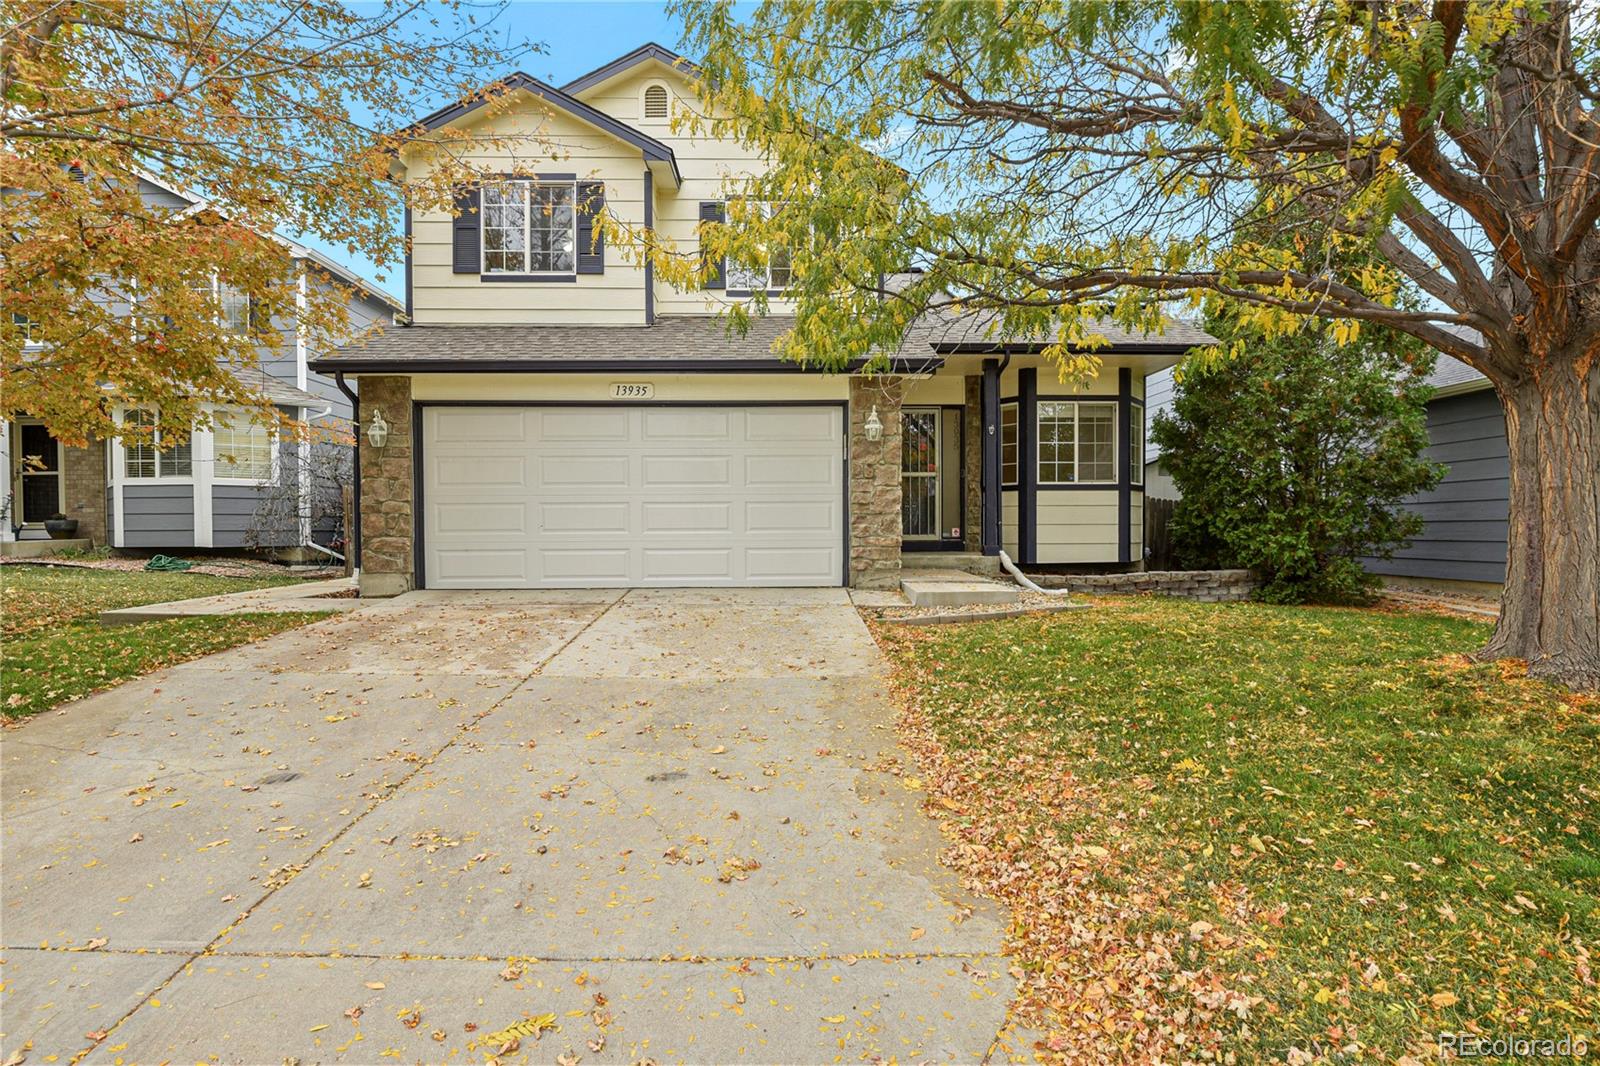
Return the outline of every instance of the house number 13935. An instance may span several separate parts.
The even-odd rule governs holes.
[[[611,388],[611,397],[615,399],[650,399],[653,395],[653,383],[612,383]]]

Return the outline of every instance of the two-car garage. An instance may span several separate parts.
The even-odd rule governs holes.
[[[560,404],[498,405],[420,403],[419,566],[421,583],[432,588],[626,587],[641,586],[837,586],[846,579],[845,429],[843,404],[661,405]]]

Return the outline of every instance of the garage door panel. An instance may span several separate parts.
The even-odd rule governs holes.
[[[672,409],[643,410],[643,438],[647,441],[679,441],[689,438],[711,441],[731,441],[734,437],[733,425],[736,415],[742,417],[742,412],[716,409]]]
[[[718,583],[730,583],[733,579],[734,550],[730,548],[647,548],[640,549],[643,582],[664,582],[690,579],[702,581],[708,580]]]
[[[441,456],[432,460],[439,484],[457,489],[514,487],[520,489],[526,486],[526,463],[521,457],[485,455],[469,456]]]
[[[642,485],[644,489],[713,487],[725,489],[733,483],[734,457],[726,455],[647,455],[642,456]]]
[[[527,506],[521,503],[497,504],[465,501],[459,502],[439,501],[431,510],[433,516],[432,531],[442,535],[483,533],[492,534],[526,535],[528,531]]]
[[[836,583],[840,565],[840,549],[812,548],[790,548],[781,549],[752,548],[745,551],[746,577],[752,582],[775,584],[822,584],[832,575],[832,583]]]
[[[538,529],[545,534],[626,535],[631,531],[630,506],[627,502],[596,503],[572,501],[536,503],[540,517]]]
[[[630,437],[632,411],[620,409],[569,408],[565,409],[534,409],[531,416],[537,424],[532,440],[548,442],[577,441],[627,441]]]
[[[645,537],[660,533],[730,533],[734,531],[733,524],[734,504],[730,501],[713,502],[707,501],[647,501],[642,502],[641,531]]]
[[[542,574],[548,580],[558,582],[576,582],[621,584],[629,580],[631,548],[620,547],[610,549],[592,548],[544,549],[539,552]]]
[[[745,531],[752,534],[770,534],[779,535],[819,533],[839,529],[839,507],[836,501],[772,500],[768,501],[750,501],[745,504]]]
[[[573,488],[598,489],[602,488],[625,489],[630,486],[630,457],[626,455],[601,455],[567,453],[543,456],[539,460],[539,488],[550,490]]]
[[[439,551],[430,562],[429,580],[438,587],[472,587],[476,584],[491,582],[515,585],[526,583],[529,576],[526,569],[527,553],[520,548],[502,549],[471,548]]]
[[[789,491],[799,487],[822,488],[835,484],[839,476],[839,466],[842,461],[839,457],[826,455],[751,455],[746,457],[744,483],[753,488],[779,488]]]
[[[779,442],[813,447],[820,442],[838,442],[842,434],[841,421],[838,410],[833,408],[773,408],[761,408],[752,412],[746,439],[753,442]]]
[[[439,410],[431,438],[436,445],[467,444],[475,447],[484,442],[522,442],[528,439],[524,412],[514,409],[463,408]]]
[[[423,408],[425,540],[423,554],[425,583],[437,587],[839,585],[844,562],[844,423],[839,408],[755,407],[455,408]]]

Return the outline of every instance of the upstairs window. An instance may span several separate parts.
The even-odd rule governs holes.
[[[576,226],[576,182],[516,181],[484,185],[482,192],[482,269],[484,273],[568,275],[575,273]]]
[[[665,85],[654,83],[645,87],[643,94],[642,116],[645,121],[658,123],[667,121],[670,117],[670,98]]]
[[[779,247],[766,248],[766,262],[758,264],[747,264],[728,259],[725,263],[725,287],[730,293],[741,292],[761,292],[778,293],[789,288],[792,280],[791,258],[787,248]],[[758,211],[763,218],[772,218],[778,205],[770,203],[749,205],[748,210]]]
[[[231,479],[257,481],[271,481],[273,475],[272,452],[272,435],[267,427],[252,419],[250,413],[238,409],[218,413],[214,419],[215,476],[220,479]]]
[[[127,411],[122,421],[124,425],[137,427],[144,431],[140,439],[126,441],[124,447],[124,475],[126,479],[141,480],[176,478],[188,478],[192,476],[192,453],[189,441],[163,449],[162,435],[156,415],[147,409],[135,409]]]

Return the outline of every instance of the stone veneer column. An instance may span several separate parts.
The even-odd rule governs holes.
[[[363,376],[358,383],[362,424],[358,429],[358,451],[361,474],[361,554],[360,594],[364,597],[395,596],[414,588],[414,494],[411,380],[408,376]],[[390,429],[384,448],[373,448],[365,434],[374,412],[380,410]]]
[[[901,566],[902,527],[901,498],[901,456],[903,377],[881,375],[850,378],[849,417],[850,585],[859,588],[897,588]],[[868,441],[863,426],[875,406],[883,429],[880,441]]]
[[[85,448],[62,447],[62,510],[66,517],[79,520],[78,537],[91,539],[96,546],[108,545],[106,479],[107,443],[92,439]]]
[[[964,488],[963,513],[963,547],[966,552],[977,553],[982,551],[981,507],[982,433],[983,429],[981,403],[981,377],[969,374],[964,380],[962,472]]]

